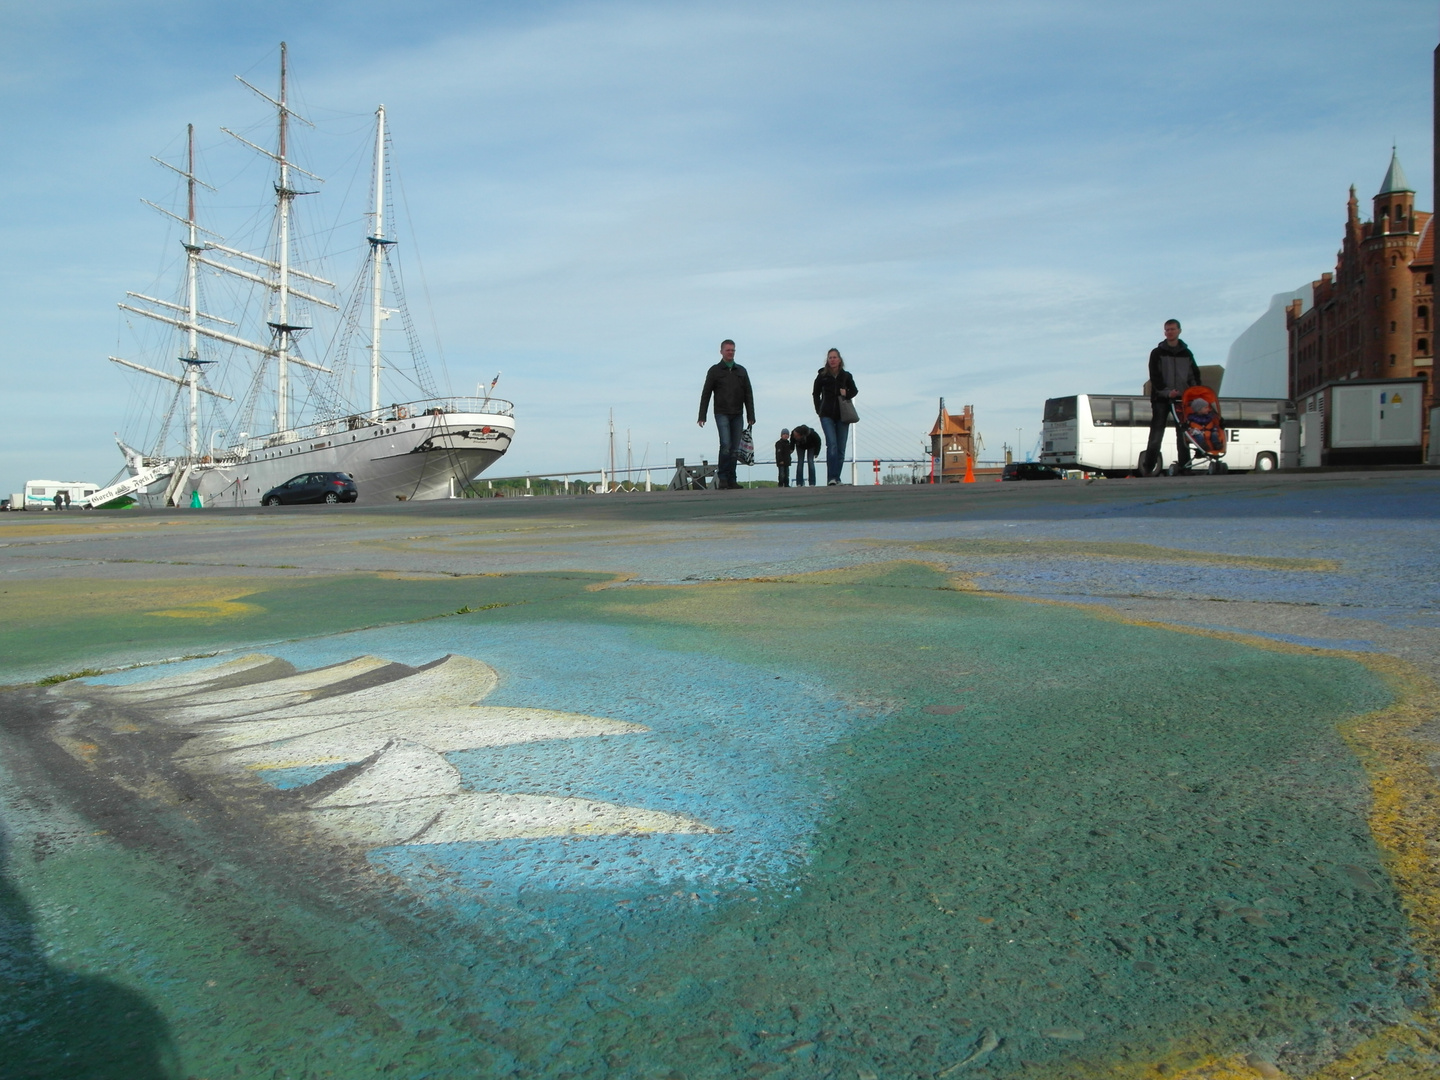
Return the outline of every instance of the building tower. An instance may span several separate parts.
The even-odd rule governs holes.
[[[1380,190],[1374,197],[1374,225],[1365,244],[1366,285],[1362,311],[1371,343],[1366,360],[1360,371],[1361,377],[1388,377],[1397,375],[1402,366],[1408,376],[1414,337],[1412,319],[1415,307],[1412,264],[1419,244],[1414,211],[1414,191],[1409,186],[1396,152],[1392,149],[1392,157]]]

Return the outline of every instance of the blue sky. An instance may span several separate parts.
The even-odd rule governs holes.
[[[1438,22],[1431,3],[1138,2],[644,3],[0,3],[0,104],[5,124],[1,372],[10,421],[0,429],[0,485],[8,494],[29,477],[107,480],[122,464],[110,433],[134,431],[146,402],[105,355],[135,347],[115,305],[127,290],[173,289],[177,236],[140,198],[171,204],[177,189],[149,155],[179,159],[185,123],[196,123],[204,164],[223,191],[204,205],[213,220],[238,221],[266,196],[267,174],[227,145],[220,124],[265,138],[263,105],[230,76],[272,86],[279,40],[288,40],[298,100],[319,126],[300,147],[328,183],[310,211],[337,238],[359,235],[366,133],[376,103],[388,109],[408,215],[399,222],[412,309],[457,394],[503,370],[499,393],[517,402],[518,438],[495,474],[598,467],[609,408],[641,458],[714,457],[713,434],[694,425],[700,383],[722,337],[733,337],[756,385],[762,444],[809,415],[808,386],[829,345],[841,347],[860,387],[860,455],[914,456],[942,394],[952,408],[974,403],[990,457],[1006,442],[1033,445],[1045,396],[1078,392],[1137,392],[1164,317],[1179,316],[1201,363],[1216,362],[1271,298],[1332,268],[1349,183],[1368,207],[1395,140],[1421,208],[1431,208],[1430,69]],[[331,265],[337,281],[354,275],[355,244],[345,240]]]

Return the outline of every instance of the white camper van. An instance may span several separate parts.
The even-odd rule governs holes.
[[[68,505],[94,493],[102,486],[93,482],[40,480],[26,481],[23,499],[23,507],[12,507],[12,509],[41,510],[56,510],[55,497],[59,493],[63,505]]]

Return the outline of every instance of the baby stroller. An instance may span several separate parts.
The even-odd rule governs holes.
[[[1216,394],[1205,386],[1189,387],[1173,406],[1181,437],[1187,440],[1191,448],[1191,460],[1187,466],[1182,467],[1178,460],[1169,467],[1170,476],[1180,475],[1184,472],[1197,470],[1203,462],[1207,473],[1214,474],[1228,472],[1228,466],[1223,460],[1226,449],[1226,434]]]

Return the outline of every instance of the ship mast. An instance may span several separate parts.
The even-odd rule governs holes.
[[[127,296],[175,311],[185,317],[177,319],[146,309],[122,303],[120,308],[166,323],[186,331],[185,354],[178,359],[185,369],[183,379],[118,357],[109,357],[112,362],[176,384],[188,390],[187,454],[193,458],[198,455],[198,395],[203,393],[229,401],[230,397],[199,384],[203,366],[215,361],[200,359],[197,339],[200,335],[250,345],[234,337],[201,325],[198,320],[202,319],[234,325],[227,320],[200,311],[198,307],[198,284],[199,264],[206,261],[200,255],[208,246],[200,241],[198,234],[206,231],[197,225],[196,184],[213,191],[213,187],[198,179],[195,173],[194,124],[187,124],[186,166],[183,170],[159,158],[152,160],[185,178],[187,192],[186,215],[183,219],[161,207],[147,201],[150,206],[186,227],[186,235],[182,244],[186,252],[185,305],[181,305],[135,292],[127,292]]]
[[[374,184],[375,193],[374,232],[368,239],[371,246],[372,272],[371,336],[370,351],[370,415],[378,419],[380,411],[381,325],[389,313],[383,308],[383,284],[387,247],[396,242],[384,236],[385,128],[385,108],[383,104],[377,108]]]
[[[287,157],[288,128],[287,87],[287,45],[283,41],[280,45],[280,76],[278,110],[278,152],[279,180],[277,185],[278,219],[277,320],[269,324],[276,335],[277,383],[276,430],[284,432],[289,426],[289,396],[288,363],[293,334],[300,329],[289,323],[289,238],[290,212],[296,192],[290,188],[289,163]]]
[[[309,126],[310,122],[288,107],[287,46],[280,43],[280,91],[278,101],[236,75],[238,81],[278,110],[278,153],[262,147],[224,127],[220,130],[278,165],[278,179],[275,184],[278,251],[274,260],[226,246],[217,235],[197,225],[195,184],[215,190],[195,177],[193,124],[188,127],[187,167],[183,169],[156,158],[152,160],[187,179],[187,213],[184,218],[147,200],[147,205],[186,227],[186,296],[181,304],[130,291],[127,295],[149,306],[119,303],[120,309],[186,331],[185,377],[181,378],[113,355],[110,360],[127,368],[180,385],[189,391],[188,453],[192,457],[199,455],[198,393],[205,393],[228,401],[232,398],[199,383],[204,365],[214,362],[200,359],[197,338],[204,337],[253,352],[265,360],[273,357],[278,361],[276,429],[284,432],[291,424],[289,369],[294,364],[329,375],[332,370],[296,354],[293,339],[311,327],[291,323],[293,299],[337,310],[335,303],[294,286],[295,279],[333,289],[335,283],[291,266],[290,221],[294,197],[313,193],[294,189],[294,173],[319,181],[318,177],[289,161],[289,122],[292,117]],[[271,341],[266,344],[214,328],[212,322],[238,328],[235,322],[197,309],[200,266],[260,285],[273,293]],[[253,271],[216,258],[215,253],[255,266]],[[201,232],[214,239],[200,240]]]
[[[182,361],[185,367],[189,393],[189,419],[187,453],[192,458],[198,456],[198,381],[202,363],[198,350],[198,256],[202,249],[198,242],[196,218],[196,183],[194,161],[194,123],[187,125],[187,156],[185,177],[187,185],[186,294],[187,349]]]
[[[277,252],[274,261],[214,244],[209,246],[228,255],[255,263],[272,271],[273,277],[267,278],[226,265],[202,259],[206,265],[268,286],[275,295],[274,320],[267,322],[273,333],[272,347],[264,352],[277,358],[276,430],[284,433],[290,426],[289,366],[295,364],[328,374],[333,374],[329,369],[293,354],[295,336],[312,328],[291,323],[291,297],[334,309],[337,305],[292,287],[291,278],[300,278],[333,288],[333,282],[293,269],[290,264],[290,222],[293,202],[296,196],[312,194],[292,187],[292,175],[297,173],[320,182],[320,178],[289,161],[289,120],[293,118],[308,126],[315,126],[288,106],[287,45],[280,43],[280,84],[278,101],[236,75],[238,81],[276,108],[278,121],[277,152],[273,153],[223,127],[222,131],[276,163],[278,167],[278,177],[275,187],[277,203]]]

